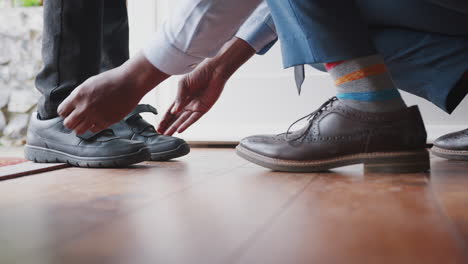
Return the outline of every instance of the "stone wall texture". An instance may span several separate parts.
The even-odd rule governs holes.
[[[35,76],[42,67],[41,54],[42,8],[38,7],[31,7],[27,8],[0,8],[0,144],[9,146],[24,144],[26,131],[30,115],[34,111],[40,95],[36,89],[34,84]]]

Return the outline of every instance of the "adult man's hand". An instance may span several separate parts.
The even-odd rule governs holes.
[[[150,64],[142,54],[139,54],[118,68],[111,70],[90,78],[74,90],[58,108],[58,114],[64,118],[64,125],[68,128],[76,131],[77,134],[81,134],[89,130],[92,132],[98,132],[121,120],[134,109],[144,95],[169,76],[160,71]]]
[[[246,42],[237,38],[233,38],[218,55],[200,65],[192,72],[184,77],[179,83],[178,94],[174,102],[165,114],[158,128],[158,132],[167,135],[171,135],[176,132],[181,133],[201,118],[205,114],[209,111],[219,98],[223,90],[226,83],[235,71],[247,61],[255,54],[255,50]]]
[[[220,69],[208,62],[203,64],[179,81],[178,93],[175,101],[165,114],[158,128],[158,132],[167,135],[171,135],[176,132],[181,133],[207,113],[216,102],[221,94],[227,80],[220,71]]]

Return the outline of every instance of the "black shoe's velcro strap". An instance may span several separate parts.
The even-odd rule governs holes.
[[[156,131],[153,125],[152,125],[146,121],[141,117],[140,113],[152,113],[156,115],[159,113],[157,111],[153,106],[145,104],[140,104],[126,117],[125,117],[123,121],[128,124],[129,127],[131,127],[132,131],[138,134],[145,136],[151,136],[155,135]]]
[[[94,140],[100,137],[105,137],[103,138],[110,139],[117,138],[114,134],[114,132],[110,129],[106,129],[99,132],[95,133],[89,131],[89,130],[82,134],[78,135],[77,136],[77,137],[87,141]]]
[[[124,118],[124,121],[126,121],[134,116],[139,114],[142,113],[152,113],[156,115],[158,114],[157,109],[150,105],[146,104],[140,104],[129,114]]]

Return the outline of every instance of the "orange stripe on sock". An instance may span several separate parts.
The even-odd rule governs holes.
[[[338,86],[345,83],[352,81],[358,80],[369,76],[381,74],[386,72],[387,70],[385,65],[383,64],[376,64],[351,73],[347,75],[341,77],[335,80],[335,85]]]
[[[346,61],[337,61],[339,62],[325,63],[324,63],[326,70],[329,71],[336,67],[337,66],[345,62]]]

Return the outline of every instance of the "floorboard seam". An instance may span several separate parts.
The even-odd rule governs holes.
[[[10,180],[18,179],[26,177],[53,171],[57,170],[61,170],[70,167],[70,165],[63,163],[50,165],[37,163],[27,162],[0,168],[0,182]],[[6,171],[28,166],[37,166],[37,168],[30,168],[25,170],[9,172],[4,172]]]

